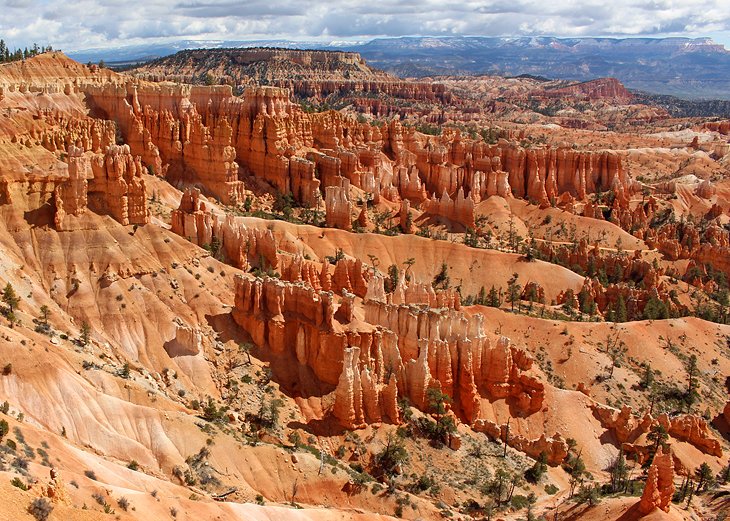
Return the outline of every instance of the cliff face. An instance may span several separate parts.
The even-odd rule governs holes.
[[[348,229],[353,218],[348,185],[370,193],[376,203],[382,198],[396,202],[405,199],[424,210],[469,227],[474,227],[473,204],[493,195],[524,197],[545,206],[566,195],[580,201],[593,192],[614,190],[618,216],[625,210],[634,184],[623,167],[620,157],[612,152],[583,152],[565,148],[525,149],[502,140],[494,145],[463,138],[457,130],[445,130],[442,136],[427,136],[401,126],[397,121],[379,127],[357,122],[353,117],[334,112],[308,114],[289,101],[287,90],[272,87],[247,89],[243,98],[232,97],[230,87],[155,86],[130,84],[124,87],[112,85],[87,89],[92,105],[117,122],[134,155],[139,155],[146,165],[172,182],[198,183],[206,192],[227,204],[241,203],[245,198],[244,184],[248,175],[264,180],[281,193],[289,193],[303,205],[313,207],[325,202],[328,225]]]
[[[542,95],[548,98],[563,98],[567,96],[572,96],[591,101],[602,100],[608,100],[620,103],[630,103],[633,99],[633,95],[615,78],[600,78],[598,79],[570,85],[560,88],[552,89],[543,91]]]
[[[398,423],[399,415],[396,405],[398,397],[407,397],[411,403],[426,411],[429,407],[427,389],[436,388],[453,398],[453,407],[464,420],[472,424],[479,416],[482,399],[505,399],[522,415],[528,416],[540,410],[544,399],[544,386],[536,379],[524,373],[531,368],[532,360],[524,351],[516,348],[504,337],[491,341],[484,332],[482,315],[468,317],[454,309],[425,309],[406,304],[398,305],[370,299],[365,302],[365,321],[352,322],[352,295],[343,287],[339,307],[334,293],[315,289],[307,284],[237,277],[233,318],[253,339],[256,344],[276,354],[284,354],[307,366],[323,385],[334,387],[334,415],[347,429],[385,420]],[[382,280],[371,279],[368,295],[378,294],[377,286]]]
[[[210,82],[240,86],[271,85],[288,89],[297,97],[323,99],[331,95],[362,97],[366,99],[380,95],[409,100],[417,100],[440,103],[448,103],[453,99],[442,84],[405,81],[379,70],[369,67],[359,54],[350,52],[262,48],[216,49],[188,50],[150,62],[134,70],[132,74],[141,79],[155,81],[174,81],[193,84],[202,84]]]
[[[117,126],[114,121],[98,119],[90,116],[84,101],[85,90],[105,85],[113,88],[124,80],[112,71],[81,65],[56,52],[45,53],[20,63],[4,64],[0,70],[0,86],[6,94],[3,120],[0,125],[0,201],[25,210],[36,225],[52,224],[58,231],[67,231],[84,226],[82,217],[88,211],[109,215],[122,224],[146,224],[149,220],[146,204],[146,188],[142,175],[147,171],[140,157],[133,156],[129,147],[116,145]]]
[[[730,120],[724,120],[726,121],[712,122],[708,122],[703,124],[702,128],[713,132],[717,132],[723,135],[730,135]]]

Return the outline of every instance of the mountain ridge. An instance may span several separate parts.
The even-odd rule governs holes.
[[[490,37],[464,36],[445,37],[419,37],[377,38],[364,43],[324,42],[299,42],[283,40],[255,41],[210,41],[200,42],[185,40],[170,44],[99,50],[70,52],[70,56],[80,61],[96,61],[102,59],[108,62],[127,63],[143,62],[203,45],[207,47],[276,47],[307,50],[338,50],[359,53],[371,66],[402,77],[422,77],[438,75],[492,75],[515,76],[526,74],[581,81],[605,77],[616,77],[629,88],[687,99],[730,99],[730,91],[726,86],[726,79],[730,74],[730,51],[710,38],[623,38]]]

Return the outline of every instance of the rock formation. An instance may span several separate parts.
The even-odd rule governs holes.
[[[334,227],[350,231],[352,227],[351,220],[352,206],[349,199],[347,187],[348,182],[345,186],[326,186],[325,202],[326,214],[325,218],[327,226]]]
[[[664,453],[662,447],[659,447],[655,455],[647,475],[646,484],[639,505],[639,511],[643,514],[649,514],[657,508],[665,512],[669,511],[672,498],[675,489],[674,484],[674,466],[671,452]]]
[[[601,423],[603,427],[613,432],[620,443],[634,443],[641,435],[649,432],[652,426],[659,424],[663,426],[669,435],[676,439],[689,443],[703,452],[720,458],[723,453],[721,443],[712,436],[707,423],[704,419],[690,414],[670,418],[666,413],[655,418],[648,414],[641,417],[635,416],[631,407],[625,406],[619,411],[609,407],[594,403],[592,410]]]
[[[281,193],[291,193],[297,202],[310,207],[318,206],[324,198],[329,224],[348,229],[352,216],[347,183],[372,195],[376,204],[381,197],[394,201],[407,198],[413,204],[425,203],[425,209],[470,227],[474,226],[473,207],[476,202],[493,195],[522,197],[544,205],[566,193],[580,200],[593,192],[613,190],[622,209],[634,187],[618,155],[610,151],[587,152],[564,148],[524,149],[503,140],[494,145],[463,138],[458,130],[445,130],[442,136],[426,136],[405,128],[397,120],[380,127],[358,122],[350,116],[332,112],[308,114],[290,102],[288,90],[271,87],[247,88],[243,98],[232,97],[230,87],[148,86],[130,84],[124,87],[112,85],[87,89],[92,103],[117,121],[133,153],[154,171],[175,183],[197,183],[225,204],[241,203],[245,197],[243,183],[249,174],[264,180]],[[434,195],[426,202],[428,192]]]
[[[277,353],[287,353],[301,364],[307,365],[322,382],[336,387],[334,413],[344,426],[352,428],[387,418],[397,422],[396,397],[405,396],[419,408],[427,408],[427,389],[436,386],[454,399],[454,405],[469,423],[479,417],[481,395],[490,399],[507,399],[521,415],[529,415],[541,409],[545,390],[540,382],[523,373],[531,368],[532,360],[525,352],[516,348],[503,336],[493,345],[483,332],[481,316],[467,317],[454,309],[430,310],[369,300],[365,304],[365,321],[354,328],[349,327],[351,299],[346,293],[336,313],[334,295],[302,284],[285,283],[274,279],[254,280],[240,276],[236,280],[236,300],[233,317],[252,337],[257,344]],[[372,283],[366,290],[370,296],[380,293]]]
[[[57,231],[69,228],[68,216],[81,216],[87,208],[99,214],[108,214],[123,225],[134,224],[142,225],[149,221],[146,187],[142,176],[143,168],[139,157],[133,158],[128,147],[112,145],[108,146],[105,154],[84,153],[82,149],[71,145],[68,150],[68,179],[57,186],[55,190],[55,224]]]
[[[107,213],[122,224],[136,224],[141,225],[150,221],[147,206],[147,193],[143,174],[146,170],[143,165],[139,156],[132,156],[130,149],[127,145],[119,146],[110,144],[104,155],[95,156],[92,161],[93,178],[89,182],[88,191],[89,207],[97,213]]]
[[[246,227],[244,223],[229,214],[220,214],[211,211],[201,199],[201,194],[199,189],[187,189],[183,195],[179,208],[173,211],[171,219],[172,231],[198,245],[209,248],[215,256],[219,254],[234,266],[246,270],[252,267],[258,267],[265,271],[267,268],[277,269],[279,265],[276,240],[270,230]]]
[[[615,78],[600,78],[598,79],[574,84],[560,88],[555,88],[543,91],[542,95],[547,98],[564,98],[567,96],[573,96],[591,101],[600,100],[610,100],[615,102],[627,104],[632,101],[633,95]]]
[[[487,420],[479,419],[472,425],[475,431],[484,433],[492,439],[498,442],[504,443],[506,437],[508,446],[512,447],[536,459],[543,453],[547,454],[547,464],[554,466],[560,465],[564,461],[568,454],[568,445],[559,434],[555,434],[552,438],[548,438],[543,434],[540,438],[533,440],[529,440],[523,436],[508,432],[507,425],[499,425]]]
[[[67,215],[79,216],[86,210],[88,197],[88,180],[93,178],[90,158],[84,155],[82,150],[72,145],[68,151],[68,180],[58,185],[55,189],[54,195],[55,203],[55,228],[60,231],[64,229],[64,222]]]
[[[463,188],[459,188],[457,193],[455,199],[451,199],[445,190],[439,200],[434,196],[426,206],[426,212],[431,215],[444,217],[449,220],[455,223],[459,223],[469,228],[475,228],[474,205],[473,200],[469,197],[465,197]]]

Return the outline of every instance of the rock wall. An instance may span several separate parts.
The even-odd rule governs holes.
[[[496,441],[504,443],[505,439],[507,440],[507,445],[532,457],[538,459],[542,453],[547,454],[547,462],[549,465],[556,466],[562,463],[568,455],[568,445],[559,434],[554,434],[553,438],[548,438],[543,434],[539,439],[530,440],[520,435],[514,433],[510,434],[506,425],[499,425],[488,420],[478,419],[473,425],[474,431],[484,433],[492,439]]]
[[[68,150],[68,180],[56,186],[54,193],[55,207],[55,213],[54,220],[56,229],[62,231],[68,226],[65,222],[67,215],[78,216],[84,213],[87,207],[88,193],[88,180],[93,178],[90,156],[84,155],[83,150],[72,145]]]
[[[541,382],[523,373],[531,368],[532,360],[525,352],[512,346],[508,338],[502,337],[492,344],[483,332],[482,316],[468,317],[453,309],[427,310],[406,305],[401,306],[370,300],[365,303],[365,321],[352,322],[352,294],[344,289],[339,307],[334,293],[315,289],[303,283],[288,283],[277,279],[237,277],[233,319],[253,337],[255,344],[279,354],[286,354],[309,368],[323,384],[334,386],[335,405],[333,411],[344,427],[353,428],[387,418],[391,421],[398,421],[397,396],[405,396],[415,405],[424,410],[428,408],[427,390],[434,386],[453,398],[453,407],[469,424],[478,418],[482,399],[505,399],[520,415],[530,415],[542,407],[545,392]]]
[[[124,225],[131,224],[143,225],[149,222],[149,212],[147,206],[147,192],[143,175],[146,171],[139,156],[132,156],[129,146],[110,145],[104,154],[95,155],[91,162],[93,177],[88,184],[88,196],[89,206],[93,211],[110,215],[116,220]]]
[[[474,203],[492,195],[521,197],[545,205],[565,194],[581,200],[593,192],[613,190],[622,212],[635,185],[624,168],[619,155],[609,151],[589,152],[563,148],[525,149],[503,140],[494,145],[461,137],[460,131],[446,128],[441,136],[427,136],[402,126],[397,120],[378,126],[358,122],[353,116],[335,112],[307,113],[290,101],[288,89],[261,87],[247,89],[242,98],[233,97],[229,87],[154,86],[130,84],[88,88],[89,100],[110,119],[116,120],[133,153],[141,156],[144,163],[174,182],[196,183],[228,205],[244,200],[243,184],[249,176],[265,181],[281,193],[290,193],[306,207],[330,199],[330,220],[345,226],[343,203],[347,180],[353,187],[372,194],[376,203],[382,197],[395,202],[404,199],[466,225],[473,226],[472,208]]]
[[[206,247],[213,253],[236,267],[247,271],[252,267],[258,267],[265,271],[269,268],[276,270],[279,266],[276,241],[271,231],[247,227],[233,215],[212,212],[201,198],[200,189],[187,189],[182,196],[179,208],[172,212],[171,221],[171,228],[174,233],[186,238],[195,244]]]
[[[65,230],[74,226],[67,217],[83,215],[87,208],[97,213],[109,215],[123,225],[134,224],[143,225],[150,221],[146,204],[147,194],[144,180],[142,176],[143,169],[140,158],[132,156],[128,146],[109,145],[104,154],[84,153],[83,149],[70,145],[68,149],[68,178],[57,185],[54,192],[55,208],[54,222],[57,230]]]
[[[431,215],[444,217],[455,223],[459,223],[468,228],[475,228],[474,202],[469,196],[465,197],[463,188],[459,188],[456,198],[453,200],[449,197],[448,192],[444,191],[440,199],[434,197],[426,203],[426,213]]]
[[[351,216],[352,210],[352,206],[349,199],[347,186],[349,182],[344,186],[326,186],[325,205],[326,212],[325,217],[325,221],[328,227],[334,227],[349,231],[352,229]]]
[[[308,366],[323,383],[335,386],[334,414],[345,427],[352,428],[383,420],[398,421],[397,398],[404,395],[420,409],[427,409],[427,389],[437,387],[453,398],[455,409],[470,423],[478,418],[481,398],[508,400],[520,414],[529,415],[541,409],[545,390],[537,380],[523,373],[531,368],[532,361],[526,353],[516,348],[504,337],[492,344],[482,331],[482,316],[468,317],[453,309],[427,310],[369,300],[366,304],[365,321],[352,325],[352,297],[345,289],[337,311],[334,293],[318,290],[301,283],[287,283],[279,280],[238,277],[236,281],[236,297],[233,315],[235,321],[249,333],[257,344],[276,353],[287,353],[301,364]]]
[[[540,95],[546,98],[554,98],[561,99],[571,96],[590,101],[605,100],[628,104],[633,100],[633,95],[615,78],[600,78],[595,80],[578,83],[564,87],[547,90],[543,90]]]

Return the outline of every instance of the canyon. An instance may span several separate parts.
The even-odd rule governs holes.
[[[451,78],[404,80],[373,69],[356,53],[255,49],[184,52],[126,73],[78,63],[55,51],[0,66],[0,283],[5,287],[0,323],[0,417],[6,424],[0,468],[8,515],[30,519],[28,504],[41,497],[54,507],[50,519],[104,519],[112,509],[123,519],[176,518],[267,519],[439,519],[522,518],[525,511],[559,519],[707,518],[717,508],[710,490],[726,490],[728,437],[728,301],[730,218],[726,121],[678,121],[639,102],[614,78],[536,86],[535,79]],[[626,124],[607,127],[614,113],[635,116]],[[326,104],[338,97],[352,102],[335,110]]]

